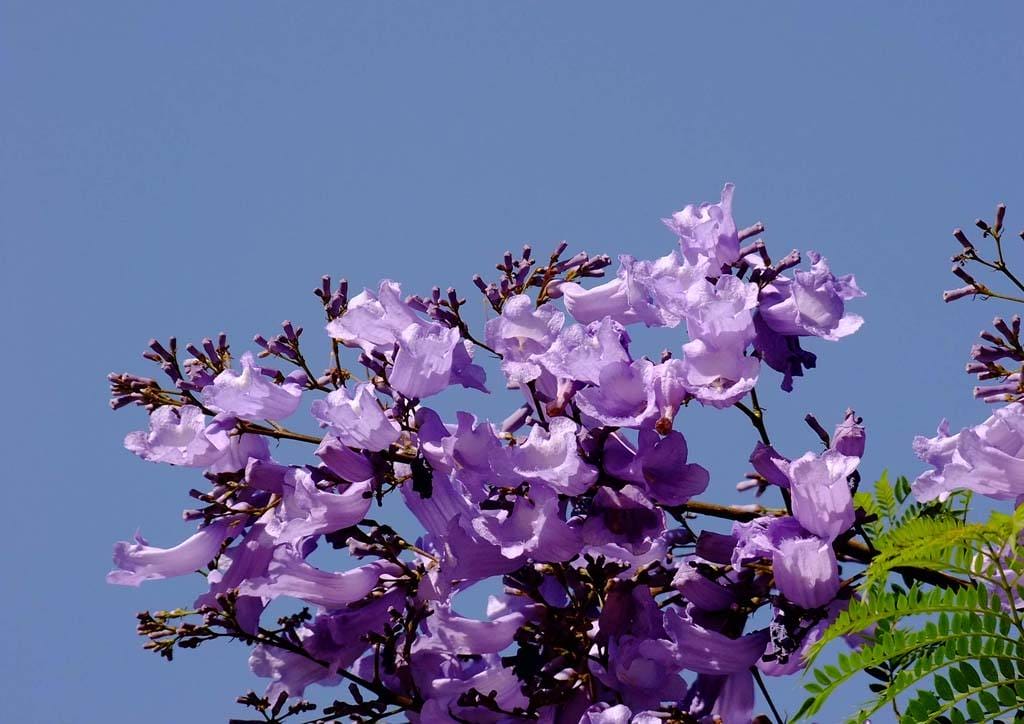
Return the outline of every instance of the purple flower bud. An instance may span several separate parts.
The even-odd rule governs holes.
[[[977,294],[978,290],[972,285],[950,290],[943,291],[943,301],[948,303],[965,297]]]
[[[962,229],[958,228],[953,231],[953,234],[957,241],[966,249],[970,251],[974,251],[974,247],[972,243],[966,236]]]
[[[759,221],[754,224],[738,231],[737,235],[739,240],[742,241],[750,237],[763,233],[765,228],[762,222]],[[741,257],[745,255],[741,253]]]
[[[503,421],[500,426],[501,433],[513,433],[520,428],[527,420],[532,412],[532,408],[528,405],[524,404],[518,408]]]
[[[958,265],[952,266],[951,272],[960,279],[968,284],[977,285],[977,283],[973,277],[962,267]]]
[[[866,440],[866,435],[861,418],[857,417],[852,409],[847,409],[844,420],[835,428],[832,439],[831,448],[843,455],[859,458],[863,457]]]
[[[168,362],[173,362],[174,358],[157,339],[151,339],[148,345],[151,350],[162,359]]]

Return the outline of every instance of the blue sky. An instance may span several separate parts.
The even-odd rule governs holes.
[[[143,424],[139,414],[107,410],[104,375],[110,370],[146,371],[139,355],[149,337],[195,339],[226,329],[239,353],[255,332],[270,333],[286,317],[317,329],[321,317],[310,291],[321,274],[346,275],[356,287],[392,276],[410,291],[454,283],[469,292],[469,278],[526,241],[544,250],[562,239],[593,252],[661,255],[673,241],[658,219],[690,202],[716,199],[723,181],[735,181],[738,222],[765,221],[771,250],[820,249],[837,272],[854,272],[869,297],[856,303],[867,322],[859,334],[838,344],[812,343],[820,364],[791,396],[766,392],[769,424],[781,450],[797,456],[816,442],[799,420],[810,410],[831,426],[851,404],[870,426],[864,473],[919,472],[909,441],[947,415],[957,428],[983,417],[962,367],[974,336],[1001,308],[971,301],[943,307],[939,293],[949,286],[950,231],[1006,200],[1010,229],[1024,227],[1021,120],[1024,115],[1024,12],[1017,3],[763,4],[604,3],[49,3],[0,1],[0,288],[4,333],[5,546],[1,670],[4,718],[20,722],[217,722],[239,712],[232,699],[251,685],[242,647],[209,647],[169,665],[142,651],[133,631],[134,611],[188,604],[197,590],[192,580],[127,590],[104,585],[112,543],[140,528],[155,544],[173,544],[187,533],[178,516],[193,476],[140,462],[119,447],[123,434]],[[688,413],[679,419],[695,460],[712,469],[712,495],[724,497],[741,476],[755,436],[739,413]],[[506,409],[497,399],[458,398],[495,417]],[[850,691],[826,715],[836,720],[862,692]],[[801,699],[793,682],[779,699],[791,708]]]

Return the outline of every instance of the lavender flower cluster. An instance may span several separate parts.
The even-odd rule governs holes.
[[[149,412],[149,429],[128,434],[124,446],[144,460],[199,469],[208,484],[189,493],[200,505],[184,513],[198,530],[174,548],[156,548],[141,537],[116,544],[110,582],[125,585],[200,572],[209,586],[192,608],[140,615],[140,631],[161,654],[225,636],[252,645],[251,670],[270,681],[265,697],[251,694],[242,701],[276,717],[313,708],[301,699],[311,685],[350,686],[324,713],[361,722],[400,714],[412,722],[750,722],[754,717],[756,682],[798,671],[805,651],[852,596],[839,571],[856,524],[852,494],[866,435],[852,410],[830,435],[812,419],[826,449],[789,460],[771,446],[755,387],[765,368],[778,372],[786,392],[817,358],[801,346],[809,336],[837,341],[863,324],[845,305],[863,294],[852,276],[835,276],[822,256],[792,252],[773,262],[760,236],[761,224],[738,230],[732,215],[733,186],[726,184],[718,203],[688,206],[664,221],[679,241],[665,256],[649,261],[621,255],[614,279],[589,286],[612,262],[607,256],[566,255],[564,243],[542,262],[526,247],[519,259],[506,252],[495,280],[473,279],[493,313],[478,340],[463,314],[465,301],[453,290],[406,298],[393,280],[353,296],[326,277],[316,293],[324,307],[332,365],[320,376],[312,372],[292,323],[234,362],[225,337],[185,348],[153,341],[145,356],[162,368],[172,385],[129,374],[112,375],[113,407],[140,405]],[[693,462],[675,418],[689,404],[740,409],[759,435],[745,489],[776,490],[783,507],[725,506],[695,499],[709,488],[709,470]],[[488,393],[484,354],[500,359],[500,382],[519,397],[517,409],[496,424],[464,411],[447,421],[428,403],[452,385]],[[680,348],[650,358],[633,352],[628,328],[639,324],[670,330]],[[414,540],[369,516],[388,495],[397,495],[423,528]],[[460,593],[487,580],[504,584],[481,619],[459,615],[453,602]],[[282,424],[306,407],[324,434],[308,434]],[[299,600],[307,608],[272,622],[267,608],[279,599]],[[698,529],[698,515],[732,520],[730,533]],[[936,486],[954,484],[948,465]],[[939,457],[952,445],[943,439],[933,444]],[[1011,405],[997,424],[1020,417]]]

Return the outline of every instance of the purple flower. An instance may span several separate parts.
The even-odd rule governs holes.
[[[402,570],[399,566],[384,560],[375,561],[342,573],[323,571],[308,564],[292,545],[280,545],[275,550],[265,577],[250,579],[238,587],[241,594],[273,599],[282,596],[289,596],[326,609],[340,609],[363,598],[377,587],[396,580],[401,576]]]
[[[485,483],[514,487],[520,480],[512,470],[511,450],[499,440],[493,426],[488,422],[478,422],[474,415],[460,411],[457,415],[458,427],[453,434],[444,436],[439,443],[443,453],[431,455],[434,468],[445,470],[456,475],[472,494],[482,491]],[[531,436],[538,447],[551,446],[551,435],[541,429],[534,433],[531,429]],[[565,456],[559,461],[572,463],[570,453],[574,441],[564,434],[563,440],[565,447],[562,451]]]
[[[740,671],[727,675],[699,674],[695,682],[690,688],[687,699],[689,713],[702,722],[751,722],[755,700],[753,677],[749,672]]]
[[[217,556],[224,541],[232,533],[231,520],[220,519],[202,528],[195,534],[176,546],[166,549],[153,547],[137,532],[133,543],[122,541],[115,544],[113,560],[116,568],[107,575],[106,582],[120,585],[139,586],[142,582],[186,575],[202,568]]]
[[[266,523],[267,532],[280,544],[285,543],[298,544],[302,538],[333,532],[354,525],[363,519],[370,507],[372,496],[370,484],[364,482],[349,485],[341,492],[331,492],[318,488],[311,474],[306,470],[299,468],[292,470],[285,476],[280,504],[275,508],[274,517]]]
[[[515,295],[505,301],[500,316],[488,321],[485,326],[485,342],[503,357],[502,368],[510,384],[514,386],[523,384],[537,378],[541,372],[540,366],[530,358],[547,350],[555,339],[564,322],[564,315],[548,305],[535,309],[533,299],[525,295]]]
[[[427,324],[412,308],[401,299],[401,285],[389,280],[382,280],[376,295],[366,290],[351,299],[344,314],[328,323],[326,328],[329,335],[347,346],[360,348],[369,356],[375,351],[389,355],[403,331],[412,324]]]
[[[918,457],[936,468],[919,476],[913,485],[915,494],[920,501],[945,500],[953,491],[966,489],[999,500],[1012,500],[1024,494],[1024,404],[1014,403],[997,410],[984,422],[972,428],[967,428],[952,436],[948,434],[948,424],[941,425],[937,437],[931,439],[919,437],[913,442]]]
[[[335,475],[346,481],[355,483],[359,482],[370,481],[374,476],[373,466],[366,456],[349,448],[333,435],[327,435],[315,451],[316,456],[320,458],[325,466]]]
[[[820,456],[808,453],[790,464],[788,476],[791,482],[792,507],[794,516],[806,530],[830,542],[852,526],[855,518],[852,497],[846,478],[857,469],[859,458],[845,456],[833,450],[828,450]]]
[[[839,588],[838,568],[834,552],[830,543],[814,537],[785,539],[780,543],[773,557],[773,568],[776,584],[783,595],[790,601],[806,609],[822,607],[832,601]]]
[[[449,384],[456,384],[469,389],[474,389],[486,393],[490,392],[486,386],[486,372],[483,367],[473,362],[473,344],[467,340],[462,340],[454,347],[452,355],[452,364]]]
[[[535,361],[557,378],[598,385],[602,370],[611,363],[623,362],[628,364],[629,358],[625,345],[629,338],[622,326],[606,316],[602,321],[584,325],[577,324],[563,329],[550,347],[542,353],[534,357]]]
[[[587,709],[583,716],[579,721],[579,724],[629,724],[633,721],[631,709],[624,705],[620,704],[612,706],[606,703],[596,704]]]
[[[309,624],[299,629],[299,638],[302,646],[315,661],[305,656],[274,647],[259,645],[254,648],[249,660],[250,667],[255,675],[271,679],[266,694],[273,702],[282,691],[294,697],[302,696],[306,688],[314,683],[333,687],[342,680],[336,671],[350,667],[371,645],[365,634],[373,633],[382,634],[390,624],[389,608],[402,606],[402,592],[396,591],[358,608],[320,614]]]
[[[634,453],[619,436],[609,436],[605,449],[605,466],[608,471],[619,478],[637,483],[645,490],[653,501],[665,505],[680,505],[706,489],[709,481],[709,472],[700,465],[687,463],[688,451],[685,439],[681,433],[674,430],[663,438],[650,428],[644,428],[639,431],[638,450]]]
[[[384,450],[397,441],[400,436],[400,430],[396,423],[387,416],[379,404],[370,384],[362,383],[355,388],[351,395],[348,389],[342,388],[329,393],[325,400],[315,400],[311,406],[312,415],[330,429],[343,444],[372,451]]]
[[[785,489],[790,488],[790,481],[788,474],[791,461],[778,453],[773,447],[758,441],[749,459],[756,473],[762,476],[769,483]]]
[[[844,419],[835,429],[831,441],[831,448],[844,455],[860,458],[864,454],[866,438],[866,434],[861,420],[852,409],[847,409]]]
[[[484,621],[462,617],[453,613],[449,607],[437,607],[427,622],[430,634],[445,652],[457,655],[474,655],[499,653],[511,645],[517,632],[529,618],[530,609],[509,612]]]
[[[530,481],[546,483],[559,492],[568,495],[578,495],[588,489],[596,479],[597,471],[581,459],[578,453],[577,426],[573,421],[563,417],[556,417],[551,420],[547,431],[540,425],[533,425],[526,441],[512,450],[512,466],[516,474]]]
[[[618,362],[607,365],[601,371],[599,385],[581,390],[575,397],[576,403],[582,413],[605,425],[621,427],[638,427],[657,413],[654,384],[654,366],[649,360],[638,360],[632,363]]]
[[[661,509],[656,507],[639,488],[633,485],[627,485],[617,491],[608,487],[601,487],[596,494],[582,529],[584,541],[590,546],[599,547],[614,544],[635,555],[644,554],[665,531],[664,515]]]
[[[683,595],[684,599],[703,611],[719,611],[728,610],[736,601],[736,597],[730,589],[711,580],[699,572],[697,568],[689,564],[688,560],[681,563],[677,569],[672,582],[673,587]],[[696,563],[702,560],[696,556],[691,559]]]
[[[733,523],[734,542],[731,552],[731,557],[722,562],[729,562],[737,569],[748,562],[766,558],[771,559],[781,542],[786,539],[807,536],[806,532],[795,518],[790,516],[763,516],[750,521]],[[698,543],[697,554],[707,558],[712,558],[707,553],[702,552]]]
[[[614,280],[590,289],[585,289],[573,281],[559,286],[567,310],[576,321],[585,324],[596,322],[607,317],[624,326],[641,322],[650,327],[676,327],[681,320],[681,310],[687,309],[686,296],[690,283],[705,276],[682,267],[677,254],[672,252],[653,261],[638,260],[628,255],[620,255],[620,267]]]
[[[252,353],[246,352],[241,359],[242,373],[237,373],[229,368],[218,374],[213,383],[202,390],[203,401],[206,406],[216,411],[230,414],[238,418],[254,421],[265,419],[282,420],[293,414],[301,401],[302,389],[298,384],[288,382],[279,385],[263,373],[261,368],[256,366]]]
[[[693,263],[701,257],[710,260],[716,270],[724,265],[731,264],[739,258],[739,242],[736,226],[732,216],[732,201],[734,185],[728,182],[722,189],[720,202],[716,204],[706,203],[698,205],[688,205],[682,210],[662,221],[679,237],[680,246],[687,261]]]
[[[679,660],[684,668],[698,673],[713,674],[729,674],[748,671],[761,657],[769,641],[768,631],[762,629],[735,639],[699,625],[681,615],[674,609],[667,609],[664,615],[664,625],[670,639],[675,643]]]
[[[529,701],[522,692],[521,683],[512,669],[503,666],[498,655],[487,655],[468,661],[453,660],[440,656],[434,651],[425,652],[430,657],[422,662],[423,654],[418,650],[414,655],[413,668],[414,676],[422,680],[418,687],[428,699],[416,718],[409,717],[413,724],[445,724],[459,720],[451,718],[453,713],[463,720],[470,716],[472,721],[489,722],[505,722],[508,718],[496,713],[491,714],[480,707],[465,708],[457,704],[460,695],[472,688],[480,692],[494,693],[496,705],[505,711],[528,707]]]
[[[220,451],[220,456],[208,466],[207,471],[213,473],[234,472],[245,469],[251,460],[269,460],[269,445],[266,438],[255,434],[236,434],[237,419],[224,413],[216,416],[205,429],[205,435]]]
[[[179,408],[168,406],[157,408],[149,417],[150,430],[129,433],[124,440],[124,447],[146,461],[193,467],[207,467],[223,454],[209,439],[204,432],[206,425],[205,417],[199,408],[191,405],[186,405]]]
[[[679,701],[686,695],[686,685],[678,675],[682,668],[673,642],[663,638],[648,638],[626,635],[612,640],[609,645],[609,671],[602,675],[598,670],[598,675],[604,684],[619,692],[630,707],[636,708],[657,707],[663,701]]]
[[[574,282],[563,283],[558,287],[563,299],[566,309],[575,320],[582,324],[591,324],[607,318],[623,325],[627,325],[641,321],[631,307],[627,285],[624,279],[620,276],[603,284],[590,288],[585,288]]]
[[[686,385],[686,366],[683,361],[675,358],[670,358],[660,364],[654,366],[652,378],[656,407],[659,417],[655,424],[656,431],[666,435],[672,428],[673,422],[681,404],[690,399],[690,393]]]
[[[853,333],[863,324],[863,317],[845,312],[845,302],[866,295],[858,288],[852,275],[836,278],[831,272],[826,260],[813,252],[809,252],[812,263],[810,271],[795,271],[793,280],[780,276],[762,290],[759,311],[768,326],[777,333],[785,335],[815,336],[830,340],[835,340]]]
[[[764,363],[773,369],[783,374],[781,389],[790,393],[793,388],[793,378],[803,376],[804,369],[812,369],[816,366],[817,356],[801,348],[799,337],[794,335],[782,335],[770,328],[760,314],[754,314],[755,337],[753,343],[754,348]]]
[[[533,560],[548,562],[558,562],[570,560],[578,554],[582,545],[579,531],[569,526],[560,516],[558,496],[546,485],[533,485],[527,496],[516,498],[510,511],[500,510],[476,516],[471,521],[473,531],[483,540],[498,547],[505,558],[517,559],[528,553]]]
[[[461,342],[458,330],[446,328],[438,324],[411,324],[401,333],[399,348],[388,380],[393,389],[410,399],[422,399],[438,393],[448,387],[452,372],[454,350]]]
[[[757,305],[758,289],[756,284],[744,282],[734,276],[725,275],[718,278],[714,284],[702,279],[696,282],[690,311],[687,315],[687,331],[691,339],[701,339],[718,345],[727,344],[744,347],[754,336],[752,309]]]
[[[719,408],[729,407],[743,397],[756,385],[759,371],[759,362],[756,357],[744,356],[744,345],[729,340],[721,346],[696,338],[683,346],[684,378],[686,386],[697,399],[704,404]]]

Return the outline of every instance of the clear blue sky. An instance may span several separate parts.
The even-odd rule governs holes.
[[[15,722],[220,722],[239,711],[232,698],[250,685],[242,647],[209,647],[169,665],[142,650],[133,630],[134,611],[189,603],[197,588],[192,580],[124,589],[104,585],[112,543],[140,527],[156,544],[172,544],[186,534],[178,516],[194,474],[141,463],[120,448],[121,437],[142,423],[140,414],[107,410],[104,375],[110,370],[146,370],[138,355],[151,336],[195,339],[227,329],[239,353],[254,332],[271,332],[286,317],[318,328],[321,317],[310,291],[322,273],[345,274],[357,287],[390,275],[414,291],[454,282],[468,291],[471,274],[489,269],[503,249],[531,241],[541,250],[564,238],[576,248],[653,257],[673,242],[657,219],[689,202],[715,199],[723,181],[735,181],[738,222],[765,221],[772,250],[819,248],[839,272],[854,272],[870,296],[856,305],[868,321],[859,334],[839,344],[813,343],[821,364],[791,397],[768,394],[770,425],[781,449],[796,456],[816,443],[799,421],[808,410],[830,425],[852,404],[869,424],[867,477],[885,468],[916,475],[910,440],[948,414],[956,427],[981,419],[962,368],[971,340],[998,308],[968,301],[944,308],[952,229],[1006,200],[1010,228],[1023,227],[1024,12],[1019,3],[759,4],[723,7],[685,3],[51,3],[2,1],[0,7],[0,263],[4,349],[4,521],[0,719]],[[680,419],[694,459],[711,468],[713,491],[728,491],[743,472],[754,437],[740,414],[729,411]],[[789,707],[801,699],[794,682],[781,698]],[[847,695],[823,721],[852,705]]]

